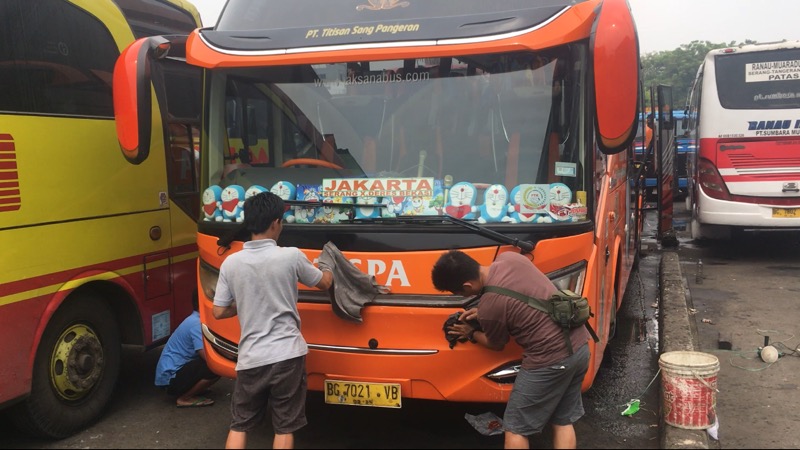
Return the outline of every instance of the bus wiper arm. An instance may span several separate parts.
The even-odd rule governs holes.
[[[389,205],[383,204],[367,204],[345,203],[314,201],[292,200],[284,200],[284,204],[291,206],[296,206],[312,208],[325,206],[348,207],[369,207],[384,208]],[[240,222],[226,234],[218,239],[217,244],[219,246],[227,249],[237,236],[244,231],[244,225]]]
[[[443,221],[452,223],[472,231],[482,236],[487,237],[498,242],[515,246],[521,249],[524,253],[528,254],[532,252],[535,246],[533,242],[513,238],[507,235],[455,217],[446,215],[440,216],[396,216],[397,221],[416,222],[424,222]]]
[[[354,207],[373,208],[371,207],[380,208],[384,208],[388,206],[387,204],[369,204],[347,203],[316,201],[290,200],[284,200],[284,204],[292,206],[304,206],[309,208],[316,207],[332,206],[345,207]]]

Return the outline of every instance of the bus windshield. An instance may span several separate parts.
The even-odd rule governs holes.
[[[720,104],[726,109],[752,109],[756,110],[800,108],[800,48],[756,52],[732,53],[716,57],[716,79]]]
[[[288,223],[330,223],[410,215],[449,215],[461,219],[513,224],[522,222],[537,223],[575,222],[586,218],[585,197],[586,185],[582,110],[587,48],[580,43],[541,52],[496,53],[440,58],[348,62],[274,67],[268,66],[213,71],[210,106],[206,185],[202,221],[241,222],[241,204],[245,196],[270,189],[286,200],[368,205],[364,207],[296,205],[285,215]]]

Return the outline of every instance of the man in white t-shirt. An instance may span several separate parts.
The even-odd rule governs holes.
[[[329,268],[317,269],[300,250],[294,247],[278,247],[277,241],[282,230],[282,220],[285,209],[284,200],[270,192],[263,192],[245,200],[243,226],[251,233],[251,241],[245,242],[242,250],[227,257],[221,266],[214,301],[213,316],[218,319],[238,316],[241,332],[236,370],[237,374],[231,406],[233,416],[225,448],[246,448],[247,432],[259,424],[267,412],[271,413],[272,423],[275,433],[273,448],[294,448],[294,432],[306,425],[305,406],[307,384],[306,379],[305,356],[309,350],[300,330],[300,319],[297,307],[298,293],[297,282],[326,290],[332,285],[332,274]]]

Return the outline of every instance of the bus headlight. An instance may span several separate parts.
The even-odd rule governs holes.
[[[583,295],[582,292],[584,285],[587,264],[585,260],[579,262],[558,270],[547,274],[548,278],[555,284],[558,289],[567,289],[580,295]]]
[[[199,272],[198,274],[201,287],[206,298],[213,301],[216,287],[219,276],[219,270],[201,259],[199,263]]]

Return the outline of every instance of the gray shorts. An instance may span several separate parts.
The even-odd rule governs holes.
[[[266,412],[270,410],[274,434],[291,434],[307,424],[305,410],[307,386],[305,360],[304,356],[260,367],[238,371],[231,403],[232,420],[230,430],[245,432],[259,425],[264,419]]]
[[[503,420],[505,430],[517,434],[526,436],[541,432],[546,424],[567,425],[574,423],[584,415],[581,392],[581,385],[588,369],[589,357],[588,343],[574,353],[557,364],[534,370],[521,369],[517,377],[505,411]]]

